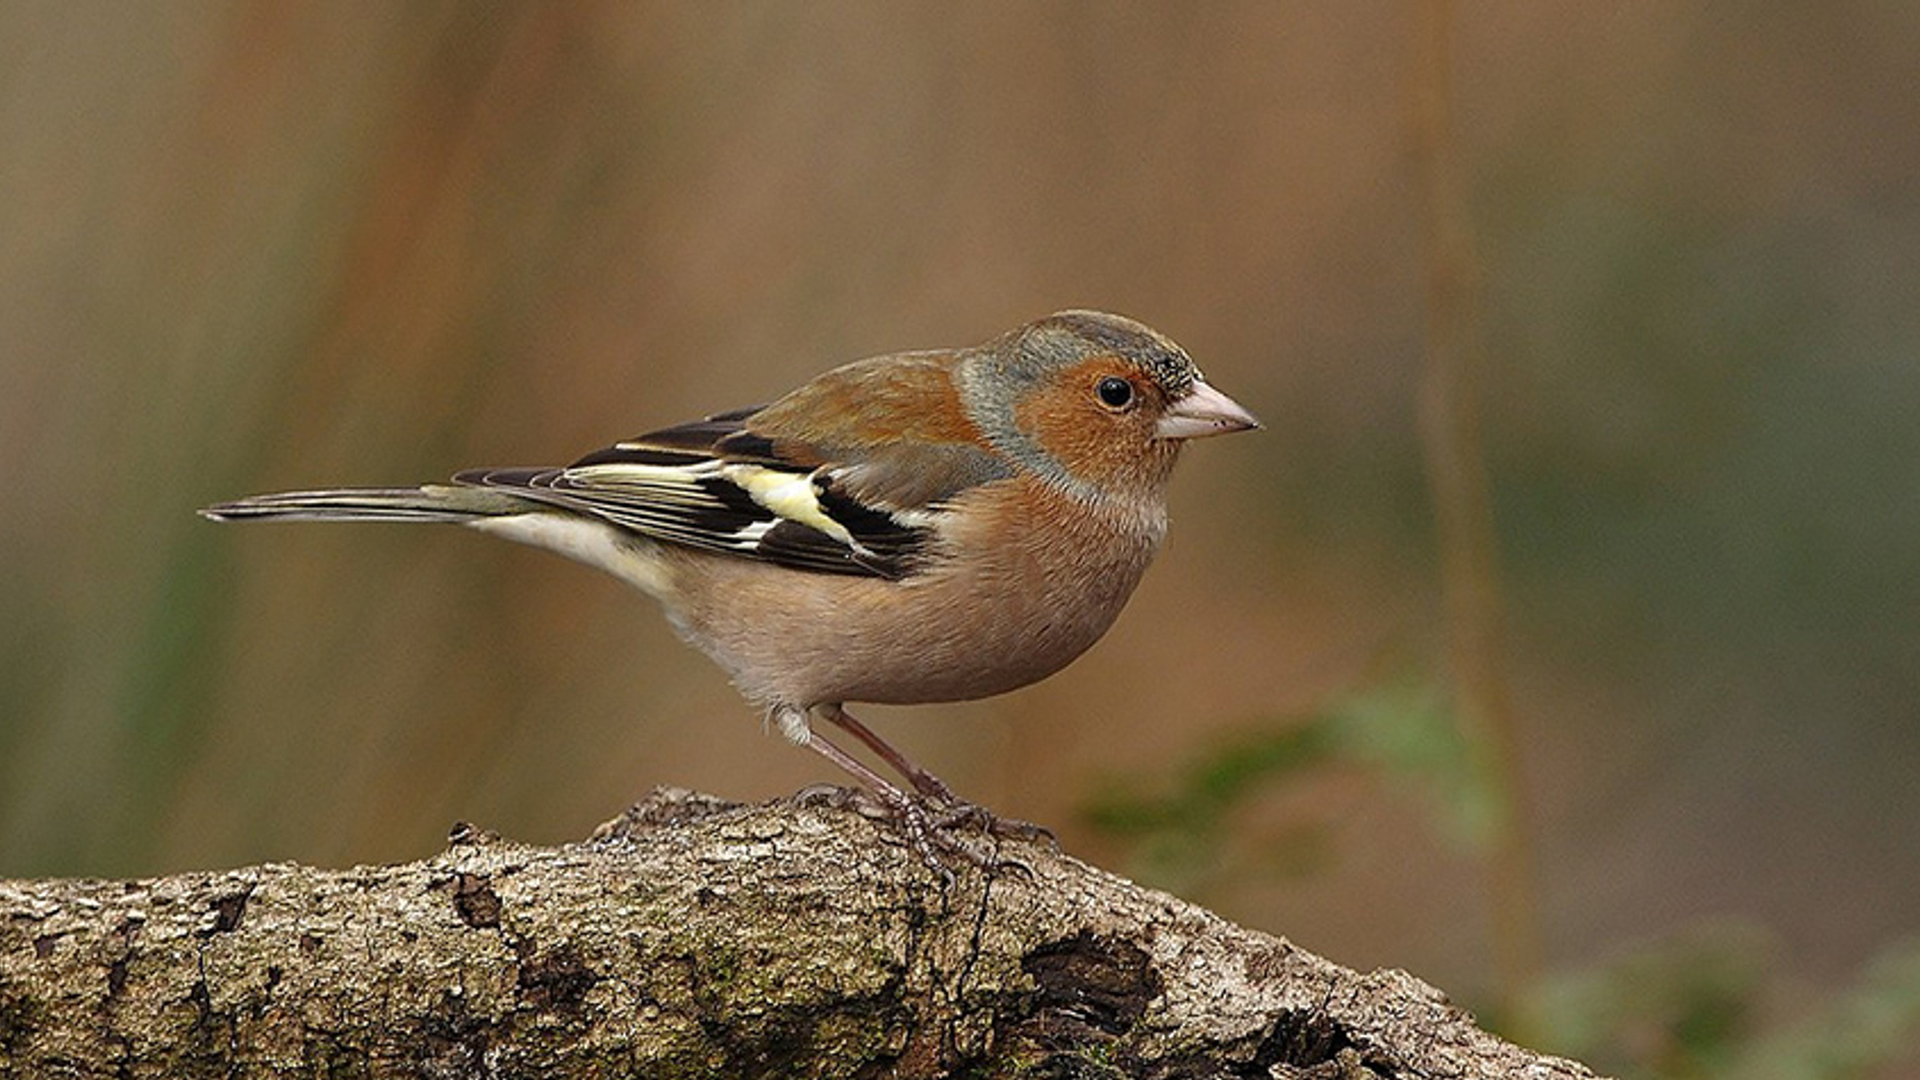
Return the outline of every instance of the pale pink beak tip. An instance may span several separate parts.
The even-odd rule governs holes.
[[[1261,424],[1252,414],[1231,399],[1203,381],[1196,381],[1187,393],[1175,401],[1157,424],[1157,435],[1163,439],[1188,439],[1261,428]]]

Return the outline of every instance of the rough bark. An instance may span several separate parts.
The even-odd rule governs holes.
[[[0,1076],[679,1077],[1587,1077],[1583,1066],[1525,1051],[1479,1030],[1438,991],[1397,970],[1360,974],[1034,844],[1003,842],[995,871],[964,868],[950,887],[925,868],[889,824],[819,800],[739,807],[687,792],[660,791],[582,844],[541,850],[458,829],[447,852],[409,865],[329,871],[283,863],[138,881],[0,881]]]

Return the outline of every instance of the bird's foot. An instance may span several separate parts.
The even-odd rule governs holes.
[[[913,795],[896,788],[844,787],[822,785],[804,790],[797,797],[803,802],[849,808],[871,818],[891,820],[926,867],[940,877],[945,888],[956,883],[955,866],[964,863],[992,873],[1007,868],[1030,869],[1017,861],[1000,858],[996,844],[988,851],[968,838],[982,835],[998,840],[1045,841],[1057,851],[1058,846],[1050,830],[1028,822],[998,817],[981,806],[953,797],[939,800]]]
[[[962,798],[934,774],[916,767],[904,774],[934,814],[929,819],[931,824],[942,830],[971,828],[998,839],[1044,842],[1055,852],[1059,851],[1058,839],[1048,827],[1019,819],[1000,817],[983,806]]]
[[[1035,842],[1044,841],[1056,854],[1060,849],[1051,829],[1023,820],[999,817],[980,805],[958,798],[948,790],[943,798],[904,796],[895,815],[908,839],[928,865],[950,886],[955,878],[944,856],[955,856],[991,874],[1014,868],[1032,877],[1032,869],[1020,860],[1001,857],[999,840]],[[985,850],[964,838],[983,835],[993,841]]]
[[[912,792],[901,789],[806,726],[804,711],[775,709],[770,715],[784,730],[792,726],[798,734],[789,737],[825,757],[861,782],[865,796],[896,821],[921,860],[949,886],[956,880],[947,858],[955,857],[990,871],[1008,864],[997,856],[997,841],[1004,839],[1046,839],[1057,852],[1058,846],[1050,831],[1028,822],[998,818],[984,808],[960,798],[938,778],[913,764],[840,709],[829,715],[895,766],[914,788]],[[963,829],[976,830],[995,841],[993,855],[982,854],[958,838]]]
[[[955,797],[948,791],[947,797],[937,803],[938,816],[933,819],[939,829],[975,829],[994,838],[1033,842],[1043,842],[1056,853],[1060,850],[1057,838],[1050,828],[1024,820],[998,816],[983,806]]]

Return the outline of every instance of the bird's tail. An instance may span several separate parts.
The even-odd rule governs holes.
[[[287,492],[252,496],[203,508],[200,513],[211,520],[354,521],[436,522],[469,523],[487,518],[526,513],[537,505],[503,491],[452,485],[428,485],[414,488],[348,488]]]

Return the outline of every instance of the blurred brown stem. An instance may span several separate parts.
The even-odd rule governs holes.
[[[1451,127],[1450,43],[1452,8],[1451,0],[1423,0],[1418,6],[1410,106],[1426,243],[1427,349],[1420,408],[1425,464],[1435,506],[1454,693],[1458,713],[1480,741],[1500,803],[1491,852],[1494,948],[1503,1006],[1511,1006],[1538,967],[1540,950],[1533,852],[1515,721],[1503,668],[1504,644],[1497,544],[1489,486],[1480,448],[1479,376],[1486,355],[1479,322],[1480,276],[1468,212],[1462,195]]]

